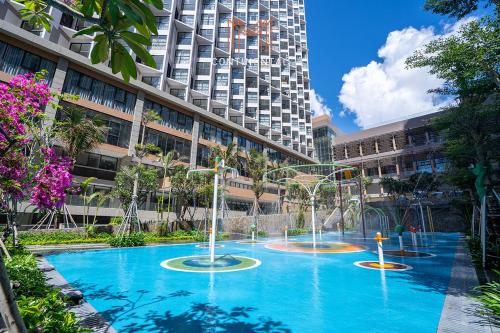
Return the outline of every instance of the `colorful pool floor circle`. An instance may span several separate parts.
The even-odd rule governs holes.
[[[254,244],[263,243],[262,241],[256,240],[244,240],[242,241],[237,242],[240,244]]]
[[[424,258],[435,257],[435,255],[430,253],[415,251],[411,251],[403,250],[405,251],[395,250],[384,250],[384,255],[399,257],[407,257],[420,258]]]
[[[198,248],[210,248],[210,245],[207,243],[203,243],[205,244],[199,244],[195,246]],[[222,248],[225,246],[221,244],[215,244],[214,247],[217,248]]]
[[[368,250],[364,246],[347,243],[337,242],[316,242],[316,245],[312,242],[290,242],[286,243],[274,243],[266,245],[266,248],[280,251],[289,252],[317,253],[342,253],[360,252]]]
[[[215,257],[213,264],[210,260],[210,256],[206,255],[202,255],[200,256],[189,256],[174,258],[163,261],[160,265],[164,268],[177,271],[199,273],[224,272],[229,272],[245,270],[255,268],[261,265],[260,261],[256,259],[247,257],[239,256],[224,255]]]
[[[384,262],[384,266],[382,267],[378,261],[358,261],[353,264],[357,266],[368,269],[378,270],[399,271],[404,271],[413,269],[413,267],[405,264],[390,262]]]

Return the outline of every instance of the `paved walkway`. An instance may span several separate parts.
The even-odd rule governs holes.
[[[494,327],[488,319],[480,317],[476,314],[480,304],[473,299],[471,289],[478,285],[478,281],[475,269],[472,262],[471,257],[465,248],[465,242],[460,242],[456,252],[454,264],[452,269],[451,278],[441,316],[438,329],[438,333],[500,333],[500,327]]]
[[[42,257],[37,259],[39,269],[40,269],[44,272],[48,284],[58,289],[62,289],[60,293],[80,303],[70,307],[70,311],[73,312],[80,321],[80,326],[84,328],[90,329],[91,332],[100,333],[118,333],[104,318],[103,319],[97,311],[91,304],[86,302],[83,298],[84,295],[79,291],[73,288],[64,278],[61,274],[57,272],[54,268],[45,258]]]
[[[88,250],[99,249],[110,248],[110,245],[106,243],[80,243],[76,244],[64,244],[42,245],[28,245],[24,247],[34,253],[44,253],[64,251]]]

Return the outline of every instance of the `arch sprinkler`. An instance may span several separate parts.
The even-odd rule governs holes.
[[[311,205],[311,220],[313,240],[313,247],[316,248],[316,202],[318,190],[323,186],[334,185],[342,182],[342,174],[352,175],[352,171],[357,170],[356,168],[351,166],[337,163],[329,164],[317,164],[299,165],[287,166],[269,171],[264,174],[263,181],[274,183],[280,185],[295,185],[305,190],[309,197]],[[341,175],[339,180],[337,180],[336,174]]]
[[[187,174],[188,179],[192,173],[203,173],[214,172],[214,184],[213,205],[212,220],[212,224],[209,243],[210,253],[210,262],[214,265],[215,259],[215,242],[217,230],[217,207],[218,191],[219,179],[222,175],[226,173],[230,173],[231,178],[237,178],[239,174],[236,169],[225,166],[225,161],[220,159],[220,157],[216,156],[214,164],[214,168],[210,169],[199,169],[189,170]]]

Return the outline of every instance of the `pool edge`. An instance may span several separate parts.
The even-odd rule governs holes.
[[[477,315],[476,312],[479,305],[472,297],[472,289],[479,284],[470,253],[466,249],[465,241],[459,238],[451,271],[450,279],[437,330],[440,333],[468,333],[472,332],[481,333],[487,333],[498,332],[495,328],[488,320]]]
[[[107,320],[105,320],[99,312],[88,302],[83,297],[81,303],[70,307],[69,310],[75,314],[77,319],[80,321],[79,325],[83,328],[90,329],[96,333],[118,333]],[[69,290],[83,294],[82,292],[72,286],[54,267],[54,269],[46,270],[42,270],[47,282],[47,284],[57,289]],[[44,267],[53,267],[50,263],[44,256],[37,257],[37,264],[39,268]]]

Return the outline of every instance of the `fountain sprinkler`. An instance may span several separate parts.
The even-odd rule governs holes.
[[[398,233],[399,242],[401,254],[402,253],[404,252],[403,239],[403,234],[404,230],[405,230],[403,226],[398,224],[395,228],[395,232]]]
[[[417,229],[415,227],[411,226],[409,229],[410,233],[411,233],[412,243],[413,247],[417,247],[417,236],[416,238]]]
[[[284,228],[285,242],[286,247],[288,244],[288,226],[285,226]]]
[[[380,232],[377,232],[375,237],[373,239],[377,241],[377,245],[379,260],[379,264],[381,269],[383,269],[385,264],[384,259],[382,242],[385,240],[388,240],[388,238],[383,238]]]
[[[256,241],[255,240],[255,235],[256,225],[254,224],[253,223],[250,227],[251,231],[252,242]]]

